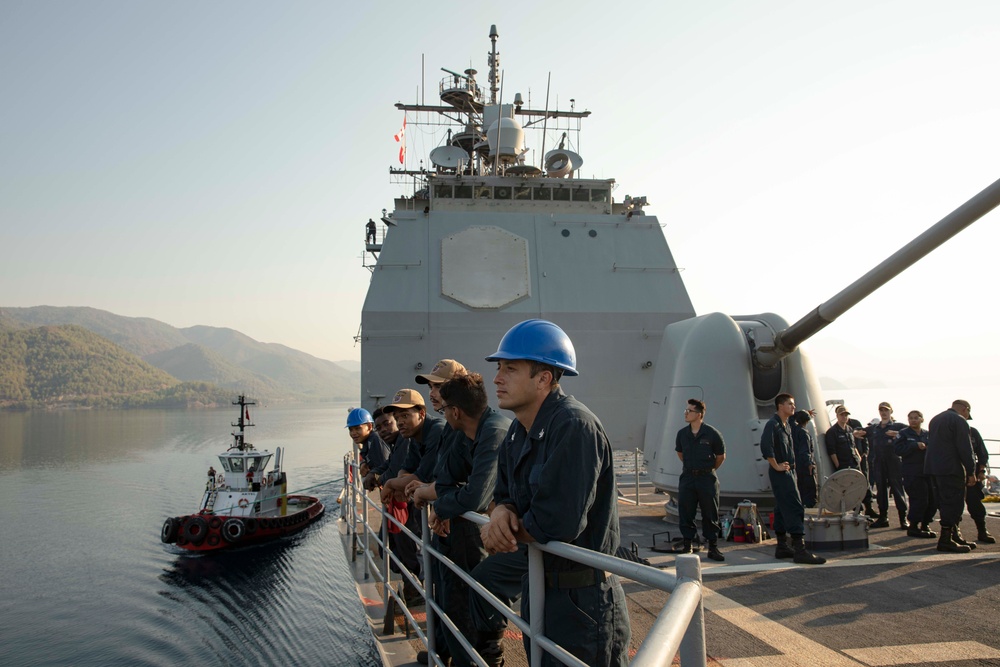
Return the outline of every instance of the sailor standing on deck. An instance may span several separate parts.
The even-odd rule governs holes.
[[[976,427],[970,427],[970,435],[976,460],[976,484],[966,489],[966,506],[977,527],[977,540],[985,544],[993,544],[997,541],[988,531],[985,524],[986,510],[983,501],[986,495],[984,486],[985,474],[989,456],[983,439]]]
[[[937,511],[937,505],[934,493],[932,479],[924,473],[924,462],[929,433],[921,427],[925,419],[920,411],[914,410],[908,413],[908,427],[901,430],[893,444],[894,452],[901,458],[901,472],[905,491],[909,499],[908,522],[907,536],[921,538],[934,538],[938,535],[929,529],[929,525]]]
[[[871,473],[876,485],[879,516],[876,522],[872,524],[873,528],[890,526],[887,518],[888,506],[888,496],[891,491],[899,517],[900,527],[905,530],[909,527],[907,523],[907,506],[900,468],[900,459],[893,450],[893,441],[906,426],[893,420],[891,405],[887,402],[881,402],[878,407],[880,418],[879,422],[871,424],[866,430],[874,462]]]
[[[804,509],[796,485],[794,449],[790,421],[795,412],[795,400],[790,394],[782,393],[775,398],[776,414],[765,424],[760,443],[761,456],[769,462],[769,479],[775,500],[774,525],[777,539],[776,558],[792,558],[796,564],[823,564],[827,560],[806,550],[804,542]],[[788,545],[786,536],[791,533],[792,547]]]
[[[349,412],[346,424],[353,442],[358,446],[358,453],[360,461],[360,473],[362,477],[367,476],[371,469],[380,467],[386,463],[390,455],[390,450],[388,446],[374,430],[374,421],[371,414],[364,408],[355,408]]]
[[[812,437],[806,426],[812,418],[810,411],[800,410],[793,415],[792,427],[795,446],[796,473],[797,485],[804,507],[810,508],[816,506],[818,489],[816,477],[815,448]]]
[[[679,482],[677,502],[683,545],[679,553],[692,553],[691,543],[696,535],[695,517],[700,506],[702,517],[702,532],[709,546],[708,558],[724,562],[724,557],[719,549],[717,540],[721,533],[719,521],[719,482],[715,471],[721,466],[725,459],[725,445],[721,434],[713,427],[704,423],[705,405],[701,400],[688,399],[684,415],[687,426],[679,430],[676,436],[675,450],[684,467]]]
[[[482,530],[483,544],[492,555],[474,569],[472,576],[488,589],[507,593],[516,585],[527,585],[527,561],[519,546],[536,542],[560,541],[614,556],[620,542],[616,486],[611,445],[598,418],[579,401],[563,393],[558,383],[562,375],[577,376],[575,348],[563,329],[545,320],[526,320],[512,327],[501,340],[497,352],[486,359],[498,363],[495,381],[500,408],[514,412],[515,418],[500,448],[494,510]],[[544,634],[588,665],[627,665],[631,631],[624,593],[618,577],[548,553],[543,553],[545,590]],[[492,607],[478,596],[472,596],[473,614],[480,630],[488,629]],[[531,613],[526,588],[522,592],[522,617],[528,622]],[[560,664],[547,653],[543,654],[542,665]]]
[[[969,553],[973,547],[961,539],[959,528],[965,503],[966,489],[976,484],[974,455],[967,420],[971,418],[971,407],[968,401],[960,399],[954,401],[951,408],[935,416],[929,423],[929,438],[925,456],[924,473],[933,476],[939,505],[941,530],[937,550],[955,553]]]

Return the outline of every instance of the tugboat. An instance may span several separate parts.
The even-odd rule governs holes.
[[[233,432],[234,444],[219,456],[221,471],[217,472],[211,467],[199,510],[193,514],[165,519],[161,531],[161,541],[192,551],[214,551],[261,543],[298,532],[323,514],[325,507],[316,496],[288,495],[286,474],[281,468],[282,448],[276,448],[274,455],[266,450],[258,451],[245,438],[245,429],[254,425],[250,420],[249,407],[256,404],[241,394],[233,404],[239,407],[239,419],[231,425],[238,430]],[[273,456],[275,465],[268,473],[263,472]]]

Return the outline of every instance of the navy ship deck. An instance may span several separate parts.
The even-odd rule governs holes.
[[[897,527],[871,530],[869,549],[821,553],[829,560],[823,566],[803,566],[773,559],[774,540],[741,544],[727,541],[723,546],[726,562],[702,561],[708,664],[730,667],[841,666],[899,667],[917,664],[967,666],[1000,665],[1000,636],[995,632],[996,614],[1000,608],[1000,545],[981,545],[968,555],[943,554],[935,550],[936,540],[909,538]],[[663,507],[665,495],[657,494],[645,476],[640,477],[639,506],[635,505],[635,477],[632,473],[619,476],[622,545],[637,544],[638,554],[660,568],[672,569],[675,556],[652,548],[663,549],[678,534],[676,523],[667,522]],[[398,614],[396,635],[384,636],[380,586],[363,579],[361,558],[353,564],[360,594],[386,665],[415,665],[415,654],[423,645],[403,635]],[[632,625],[633,647],[642,642],[668,594],[623,579]],[[528,665],[517,632],[507,631],[506,665]],[[987,525],[992,533],[1000,534],[1000,504],[988,504]],[[966,539],[976,534],[971,520],[965,519]],[[348,558],[351,540],[345,540]]]

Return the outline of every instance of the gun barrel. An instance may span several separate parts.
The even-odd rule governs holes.
[[[997,180],[846,288],[777,335],[772,349],[758,349],[758,363],[769,368],[795,350],[798,346],[883,285],[973,223],[1000,205],[1000,180]]]

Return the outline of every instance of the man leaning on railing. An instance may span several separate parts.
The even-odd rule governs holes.
[[[558,383],[562,375],[577,376],[574,344],[560,327],[545,320],[528,320],[515,325],[503,336],[496,353],[486,359],[499,365],[494,381],[500,408],[514,412],[515,418],[499,450],[495,508],[481,531],[484,546],[492,555],[475,568],[471,576],[500,599],[508,602],[523,593],[522,616],[528,621],[531,612],[521,580],[527,581],[526,543],[561,541],[613,556],[620,543],[616,484],[610,443],[598,418],[583,404],[563,392]],[[627,665],[631,630],[623,591],[618,577],[545,552],[544,634],[589,665]],[[473,616],[480,635],[495,644],[476,647],[493,664],[502,664],[501,636],[507,621],[479,596],[471,596]],[[542,664],[559,664],[546,653]]]

